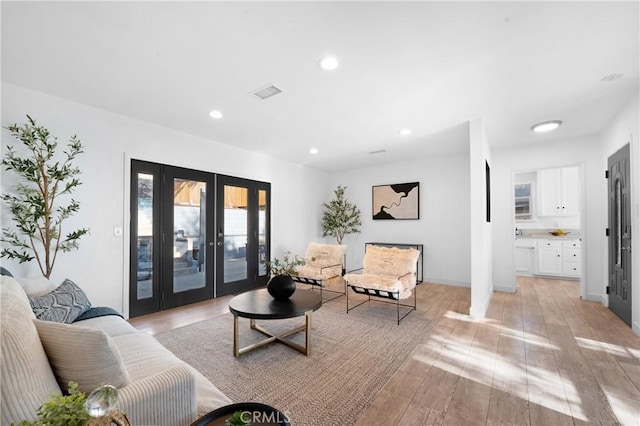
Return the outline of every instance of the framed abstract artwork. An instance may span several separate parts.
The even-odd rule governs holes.
[[[374,220],[404,220],[419,219],[419,182],[396,184],[372,186],[372,211]]]

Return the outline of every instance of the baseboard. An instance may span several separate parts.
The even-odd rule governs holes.
[[[602,303],[605,307],[608,307],[608,299],[606,295],[606,294],[591,293],[587,293],[587,300],[589,301],[593,301]]]
[[[503,285],[494,285],[493,290],[499,292],[511,293],[515,293],[517,292],[517,288],[513,286]]]
[[[470,282],[465,281],[451,280],[444,279],[436,277],[424,277],[423,282],[438,284],[453,286],[470,288],[471,286]]]

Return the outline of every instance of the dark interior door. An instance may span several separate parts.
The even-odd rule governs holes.
[[[215,231],[216,249],[216,297],[229,294],[236,294],[267,284],[267,271],[261,260],[269,258],[270,237],[268,230],[270,229],[269,222],[270,184],[228,176],[217,175],[216,192],[216,227]]]
[[[609,204],[608,208],[609,242],[608,256],[609,260],[609,308],[626,323],[631,326],[632,311],[631,292],[632,288],[631,277],[631,243],[630,156],[629,144],[627,145],[608,158],[608,182]]]

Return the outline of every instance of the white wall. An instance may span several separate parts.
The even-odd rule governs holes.
[[[515,222],[513,212],[513,186],[515,172],[574,165],[582,167],[583,185],[581,189],[583,204],[581,212],[581,226],[586,258],[583,264],[583,285],[585,296],[590,300],[603,301],[606,281],[602,280],[606,252],[604,232],[606,221],[604,214],[606,184],[602,162],[601,145],[598,136],[592,136],[548,143],[544,143],[506,149],[493,149],[494,183],[492,189],[494,204],[493,252],[494,260],[494,288],[505,291],[515,291],[514,254],[514,234]]]
[[[470,135],[469,139],[470,149],[470,245],[471,271],[471,297],[470,316],[474,318],[484,318],[493,293],[492,248],[492,222],[487,222],[487,197],[486,165],[488,164],[492,172],[492,165],[491,152],[482,119],[470,120]],[[490,176],[490,184],[491,194],[493,199],[493,177]]]
[[[347,257],[347,269],[361,268],[365,242],[420,243],[424,244],[424,280],[430,282],[463,286],[469,286],[471,278],[469,234],[470,230],[469,209],[469,157],[468,152],[446,156],[428,156],[414,161],[388,164],[383,166],[357,169],[335,174],[331,179],[332,188],[342,185],[347,186],[346,195],[348,200],[358,205],[362,213],[362,223],[361,233],[348,235],[343,242],[348,246]],[[395,183],[420,182],[420,220],[372,220],[372,186]]]
[[[631,220],[632,232],[632,278],[632,323],[634,332],[640,336],[640,200],[640,120],[639,99],[638,94],[623,108],[608,127],[602,133],[600,138],[603,146],[603,154],[601,164],[602,171],[607,169],[607,159],[625,144],[630,143],[631,165],[631,186],[632,216]],[[603,282],[607,282],[608,265],[605,260],[603,275]],[[605,202],[604,209],[605,220],[607,215]],[[606,199],[606,187],[602,197]]]
[[[326,173],[281,161],[112,113],[8,84],[2,84],[2,126],[26,122],[25,114],[29,114],[58,137],[60,145],[65,145],[70,135],[77,134],[85,146],[85,153],[78,158],[77,164],[82,171],[81,179],[83,183],[73,195],[81,204],[80,212],[64,224],[67,230],[85,226],[91,228],[91,234],[80,241],[80,251],[60,254],[51,279],[57,282],[69,277],[84,289],[94,305],[110,306],[126,312],[128,308],[128,208],[130,159],[133,158],[257,180],[271,182],[272,208],[272,255],[277,255],[288,249],[295,253],[304,253],[307,242],[318,238],[322,203],[330,191]],[[18,276],[39,275],[35,264],[20,265],[2,258],[2,264]],[[1,188],[3,193],[9,191],[14,178],[3,170]],[[7,144],[19,146],[8,131],[2,129],[3,154]],[[8,226],[7,208],[2,206],[2,227]],[[113,236],[113,226],[123,226],[124,236]]]

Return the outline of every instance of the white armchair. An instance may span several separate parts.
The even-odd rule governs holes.
[[[412,311],[416,309],[416,295],[414,290],[416,283],[417,262],[420,252],[412,248],[408,249],[391,248],[372,245],[368,245],[363,260],[363,268],[352,271],[344,276],[346,286],[351,288],[355,293],[367,295],[367,299],[350,308],[347,291],[347,312],[371,300],[372,296],[383,300],[391,299],[397,308],[397,324]],[[413,305],[400,304],[400,299],[409,299],[413,295]],[[400,305],[411,308],[404,316],[400,317]]]
[[[298,276],[292,276],[294,281],[313,286],[310,288],[319,287],[322,296],[323,290],[338,294],[326,300],[329,301],[345,294],[345,290],[340,291],[328,289],[326,285],[328,281],[342,276],[344,271],[346,246],[334,244],[325,244],[312,242],[308,245],[305,257],[306,264],[296,269]]]

